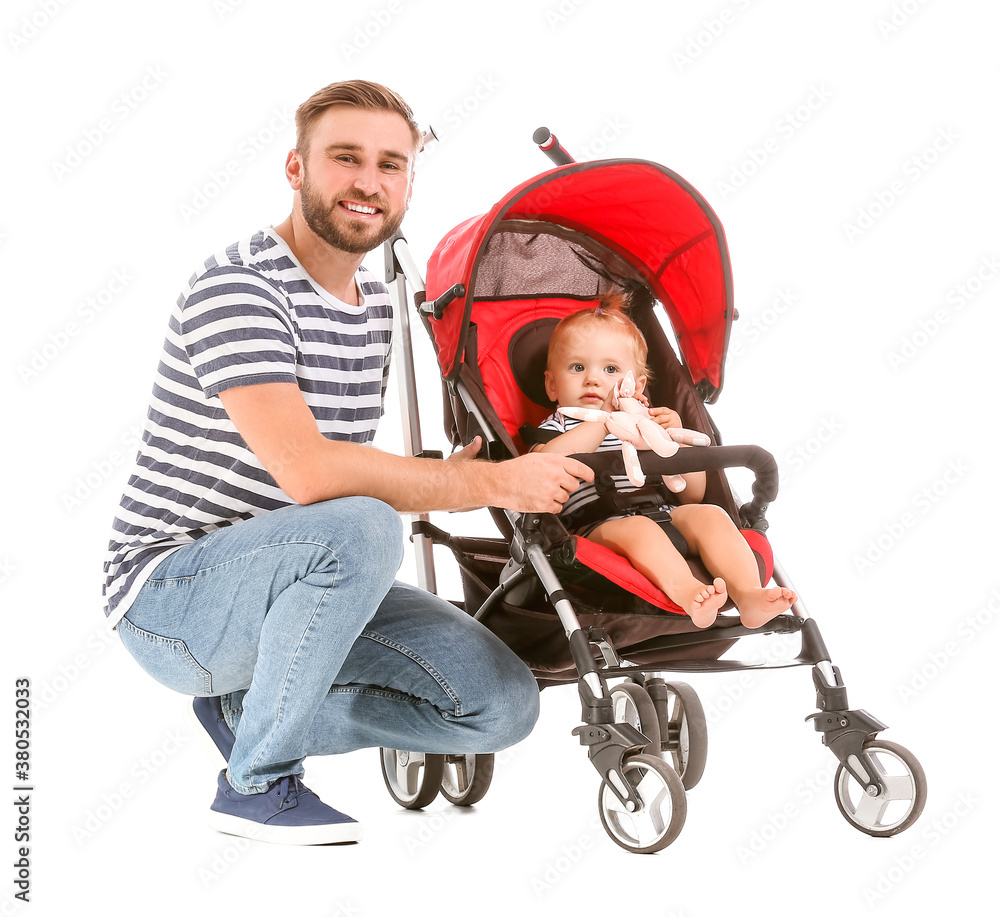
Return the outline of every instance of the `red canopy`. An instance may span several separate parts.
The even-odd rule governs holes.
[[[489,258],[486,249],[493,235],[516,224],[519,232],[564,232],[569,236],[581,234],[626,264],[651,290],[666,311],[693,381],[708,402],[714,401],[722,387],[724,361],[733,313],[731,269],[724,233],[717,216],[700,194],[678,175],[655,163],[639,160],[608,160],[561,166],[529,179],[506,195],[488,213],[465,221],[443,238],[429,259],[426,282],[427,300],[433,300],[457,283],[464,284],[467,294],[451,303],[440,320],[431,319],[430,324],[444,377],[456,375],[463,354],[472,301],[483,297],[476,280]],[[554,290],[538,290],[538,295],[553,295]]]

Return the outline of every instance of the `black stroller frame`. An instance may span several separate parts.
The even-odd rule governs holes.
[[[413,518],[413,537],[419,586],[437,592],[432,546],[439,544],[451,548],[475,594],[460,605],[489,627],[497,609],[522,603],[529,594],[552,608],[567,642],[572,669],[555,673],[536,672],[540,687],[577,681],[582,723],[573,730],[601,778],[598,811],[611,840],[630,852],[649,853],[665,848],[678,837],[687,815],[686,793],[702,778],[707,752],[707,723],[702,705],[690,685],[661,678],[663,672],[716,672],[811,666],[818,711],[807,717],[839,762],[834,782],[835,800],[848,823],[871,836],[892,836],[911,826],[921,814],[926,797],[926,780],[918,760],[905,748],[878,737],[888,727],[866,711],[849,707],[846,685],[801,597],[788,610],[758,629],[747,629],[733,616],[721,615],[713,626],[700,631],[681,615],[667,615],[674,627],[634,642],[622,653],[604,625],[583,623],[588,593],[568,588],[554,569],[552,557],[566,547],[568,536],[558,516],[490,510],[505,539],[465,539],[452,536],[431,524],[426,515]],[[428,332],[431,317],[440,319],[449,303],[467,296],[465,287],[458,283],[430,302],[404,236],[399,234],[385,246],[386,277],[399,319],[397,361],[406,454],[423,456],[409,313],[411,300]],[[396,802],[407,808],[422,809],[440,793],[455,805],[472,805],[488,790],[493,770],[493,755],[437,755],[382,748],[381,759],[386,786]],[[767,529],[766,511],[777,492],[778,468],[772,456],[758,446],[708,446],[683,449],[668,459],[640,452],[644,472],[653,476],[743,467],[754,473],[753,501],[738,508],[742,526],[763,533]],[[491,415],[491,407],[475,377],[456,371],[446,380],[451,399],[466,414],[460,439],[481,435],[489,459],[509,458],[518,451]],[[792,660],[763,663],[718,658],[742,637],[762,635],[798,635],[799,652]],[[596,478],[624,471],[620,454],[574,455],[595,469]],[[574,161],[544,127],[533,138],[558,167]],[[773,562],[773,582],[794,589],[778,561]],[[472,553],[483,561],[478,567],[467,559]]]

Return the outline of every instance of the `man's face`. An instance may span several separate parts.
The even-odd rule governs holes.
[[[394,112],[374,111],[339,105],[326,110],[311,127],[306,155],[300,166],[299,202],[304,220],[314,233],[334,248],[352,254],[363,254],[376,248],[393,235],[401,224],[410,200],[414,151],[413,137],[404,119]]]

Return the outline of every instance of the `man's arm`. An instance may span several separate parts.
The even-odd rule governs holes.
[[[557,512],[582,480],[593,480],[593,472],[586,465],[564,456],[531,454],[500,463],[415,459],[389,454],[365,445],[327,439],[322,435],[298,387],[292,383],[267,383],[227,389],[219,395],[229,418],[252,451],[286,494],[298,503],[306,504],[344,496],[361,495],[379,498],[401,512],[415,513],[439,510],[463,510],[489,505],[524,512]]]

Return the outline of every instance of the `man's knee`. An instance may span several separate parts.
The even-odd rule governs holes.
[[[402,560],[403,544],[402,520],[396,510],[384,502],[371,497],[360,496],[341,498],[312,505],[313,509],[328,520],[333,538],[338,544],[338,554],[342,555],[345,550],[355,552],[360,559],[375,563],[384,563],[395,572]]]
[[[540,702],[538,686],[534,676],[525,666],[524,672],[515,679],[511,680],[510,689],[507,693],[509,698],[509,714],[511,718],[511,733],[517,737],[511,740],[510,744],[520,741],[530,734],[538,718],[540,711]]]
[[[494,739],[495,751],[513,745],[527,737],[534,727],[540,712],[539,692],[536,680],[528,668],[518,660],[507,666],[500,685],[487,704]]]
[[[403,538],[402,520],[398,512],[386,503],[371,497],[354,497],[349,499],[358,503],[361,509],[357,531],[357,535],[362,540],[391,554],[391,549],[398,549],[401,557]]]

